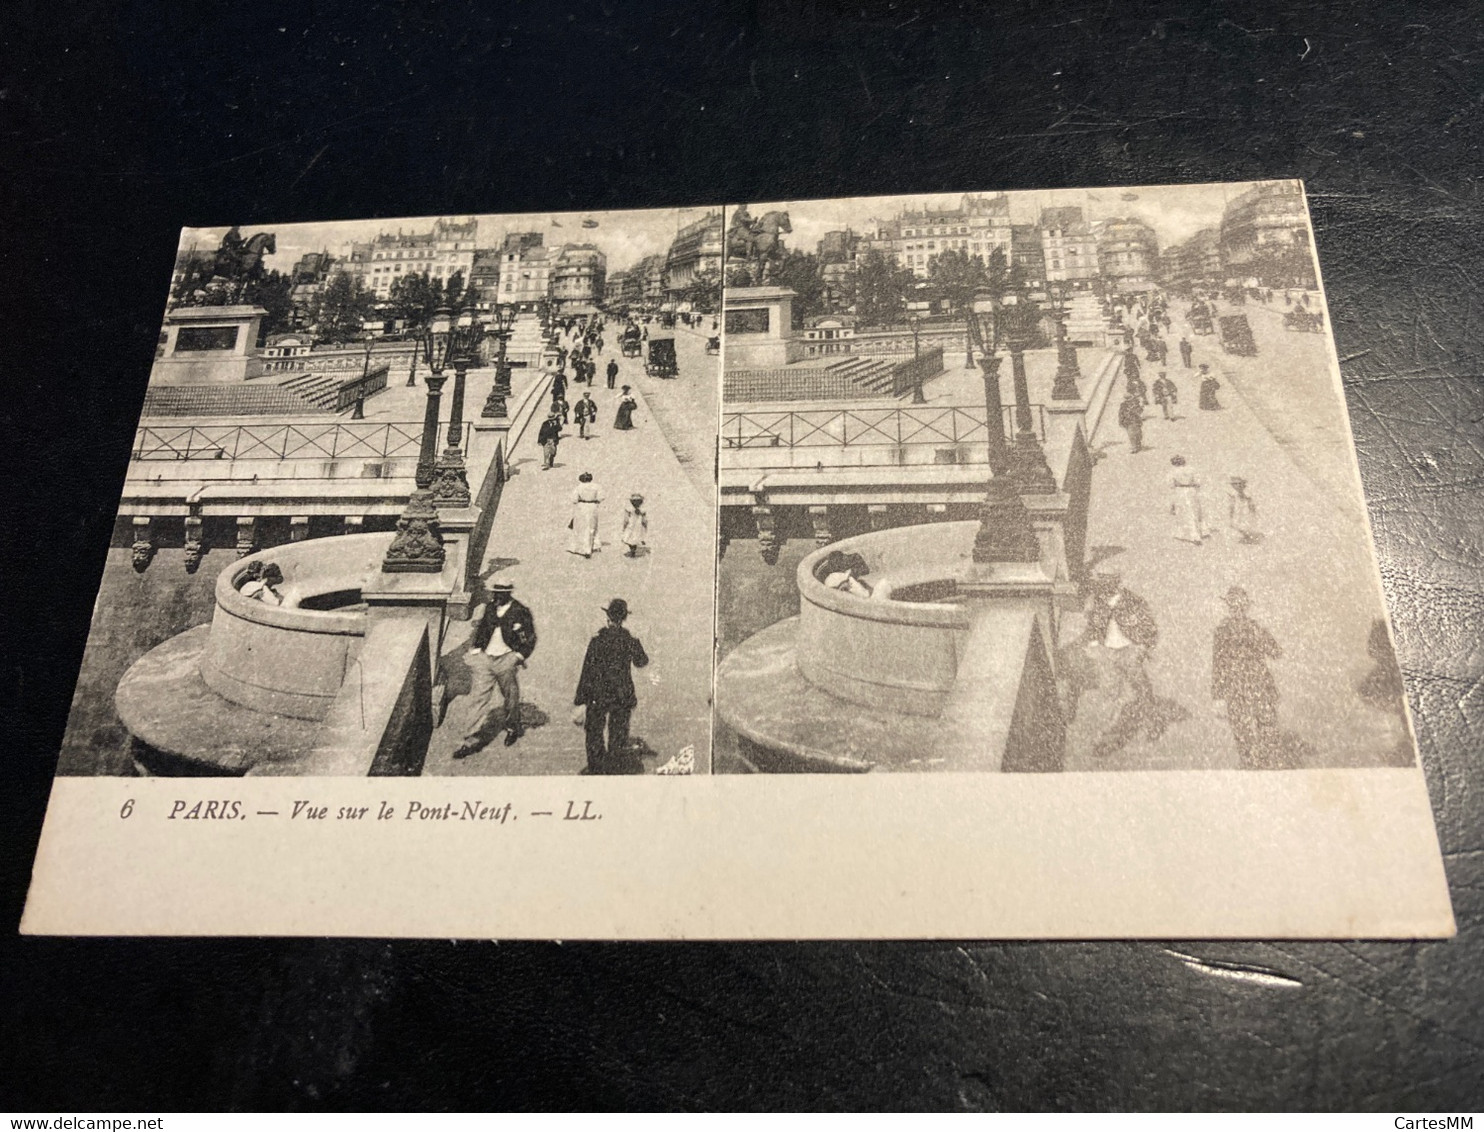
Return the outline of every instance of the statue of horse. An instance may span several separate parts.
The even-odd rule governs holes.
[[[763,260],[776,260],[782,258],[784,249],[780,235],[792,232],[789,214],[785,211],[770,211],[755,222],[754,235],[754,257]]]
[[[223,240],[216,254],[213,269],[214,275],[235,284],[239,290],[261,273],[264,255],[276,253],[276,239],[273,233],[259,232],[243,242],[234,227]]]

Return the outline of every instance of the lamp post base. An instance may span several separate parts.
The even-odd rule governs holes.
[[[441,573],[446,556],[442,541],[437,511],[431,490],[419,489],[409,497],[408,502],[397,522],[397,533],[385,554],[382,565],[382,573]]]
[[[1018,432],[1009,450],[1009,478],[1021,494],[1052,494],[1059,490],[1053,473],[1047,461],[1041,445],[1032,432]]]
[[[973,544],[972,559],[975,563],[1010,562],[1038,562],[1041,557],[1041,548],[1032,524],[1029,511],[1021,500],[1014,484],[1007,478],[994,477],[990,482],[980,513],[980,525]]]
[[[1081,396],[1077,384],[1081,376],[1076,350],[1064,336],[1058,343],[1058,365],[1051,393],[1052,400],[1080,400]]]
[[[490,392],[481,413],[482,419],[506,419],[508,415],[506,398],[507,394],[501,392],[497,384]]]
[[[442,457],[435,466],[433,482],[431,486],[432,503],[436,506],[458,508],[468,507],[472,499],[468,483],[466,467],[462,451],[456,448],[445,449]]]

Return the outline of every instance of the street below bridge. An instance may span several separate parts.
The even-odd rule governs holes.
[[[480,575],[483,587],[496,580],[514,582],[516,597],[532,609],[539,641],[529,663],[520,672],[524,737],[507,747],[502,732],[472,755],[456,760],[452,755],[472,723],[468,701],[467,640],[483,610],[483,593],[473,621],[453,624],[444,643],[444,676],[453,699],[429,747],[425,775],[578,774],[586,765],[583,730],[573,724],[573,696],[587,643],[606,620],[603,608],[615,596],[626,600],[632,612],[626,626],[641,640],[651,664],[633,672],[639,703],[630,726],[648,772],[691,747],[697,773],[709,773],[712,640],[715,557],[713,459],[719,359],[705,353],[705,336],[676,329],[678,378],[647,377],[642,358],[623,358],[618,349],[618,326],[610,319],[592,390],[599,418],[583,441],[574,422],[565,428],[554,468],[544,471],[534,422],[517,442]],[[599,547],[590,559],[568,551],[573,494],[583,471],[591,472],[602,496],[598,525]],[[627,558],[619,534],[626,501],[637,490],[649,515],[649,544],[637,558]],[[620,391],[606,389],[605,371],[610,357],[620,364],[617,386],[630,385],[639,404],[630,432],[613,428]],[[566,397],[574,405],[586,386],[569,384]]]

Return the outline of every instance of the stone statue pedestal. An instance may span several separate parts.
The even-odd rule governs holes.
[[[805,346],[792,327],[792,303],[797,294],[792,289],[779,287],[737,287],[726,290],[724,315],[727,369],[766,369],[782,367],[803,357]]]
[[[150,384],[168,386],[238,383],[263,374],[263,364],[257,350],[259,328],[268,311],[255,305],[181,307],[166,312],[163,325],[164,341],[151,373]]]

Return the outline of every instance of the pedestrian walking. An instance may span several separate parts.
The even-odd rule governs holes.
[[[461,759],[481,749],[502,726],[506,730],[505,746],[513,746],[523,734],[520,711],[519,669],[525,665],[534,650],[537,638],[531,611],[513,597],[513,583],[502,581],[489,585],[490,595],[483,614],[470,639],[466,662],[471,672],[471,686],[467,698],[471,713],[470,727],[452,757]],[[501,704],[492,702],[495,688],[501,691]],[[496,712],[500,712],[499,727],[490,728]]]
[[[563,399],[567,388],[567,380],[565,375],[559,367],[552,375],[552,395],[554,400]]]
[[[631,669],[646,667],[650,660],[640,641],[623,626],[630,613],[625,599],[614,598],[604,609],[608,621],[588,643],[574,698],[574,721],[580,720],[585,730],[586,774],[616,774],[637,772],[643,767],[630,751],[629,726],[637,701]]]
[[[1250,617],[1251,599],[1243,587],[1231,586],[1223,599],[1230,613],[1215,629],[1213,636],[1211,699],[1226,702],[1226,716],[1238,750],[1239,766],[1243,769],[1276,769],[1288,763],[1277,728],[1278,688],[1266,662],[1282,658],[1282,650],[1270,632]]]
[[[1171,480],[1172,492],[1171,513],[1176,519],[1176,538],[1200,546],[1207,535],[1203,515],[1202,484],[1197,474],[1182,455],[1174,455],[1171,460],[1173,471]]]
[[[1258,528],[1256,503],[1248,493],[1248,485],[1245,477],[1233,476],[1228,480],[1227,511],[1229,527],[1238,533],[1240,542],[1251,545],[1261,541],[1263,537]]]
[[[598,545],[598,508],[601,498],[591,472],[583,472],[578,476],[579,486],[573,494],[572,514],[568,525],[571,532],[568,551],[589,559]]]
[[[1143,450],[1142,433],[1142,402],[1138,395],[1131,391],[1121,403],[1118,412],[1118,424],[1127,432],[1131,453],[1137,453]]]
[[[627,557],[637,557],[639,547],[647,544],[648,514],[643,508],[645,498],[639,493],[635,493],[630,496],[628,505],[625,509],[622,527],[621,538],[627,548],[625,553]]]
[[[629,430],[633,428],[633,414],[637,406],[637,400],[630,394],[631,387],[625,384],[622,388],[622,396],[617,409],[614,426],[615,430]]]
[[[1123,359],[1123,373],[1125,377],[1137,379],[1140,375],[1140,366],[1133,346],[1131,345],[1125,348]]]
[[[1138,396],[1141,406],[1147,406],[1150,402],[1149,392],[1141,377],[1131,376],[1126,382],[1126,395]]]
[[[1221,386],[1215,375],[1209,372],[1209,365],[1202,363],[1200,369],[1201,381],[1199,399],[1199,409],[1213,411],[1222,409],[1216,394]]]
[[[550,412],[538,431],[538,440],[543,452],[543,461],[542,470],[548,470],[554,467],[561,433],[562,420],[559,412]]]
[[[1188,369],[1192,368],[1193,348],[1188,339],[1183,335],[1178,346],[1184,368]]]
[[[563,425],[569,423],[569,414],[570,406],[565,397],[559,396],[554,396],[550,405],[549,414],[559,417]]]
[[[1085,651],[1107,677],[1096,681],[1106,692],[1109,722],[1092,746],[1093,756],[1103,758],[1120,751],[1142,732],[1149,742],[1159,739],[1168,723],[1183,716],[1183,709],[1156,696],[1145,666],[1150,652],[1156,646],[1159,633],[1149,605],[1142,597],[1123,587],[1121,579],[1117,574],[1100,574],[1093,577],[1091,597],[1085,609]]]
[[[1160,407],[1165,420],[1172,420],[1172,411],[1178,400],[1178,391],[1173,381],[1167,377],[1165,371],[1160,371],[1159,375],[1153,385],[1153,399]]]
[[[596,403],[592,400],[590,391],[585,390],[574,409],[574,415],[578,425],[580,438],[588,439],[588,426],[596,423],[597,409]]]
[[[619,365],[616,359],[610,359],[606,368],[607,388],[611,390],[615,388],[616,379],[619,372]]]

